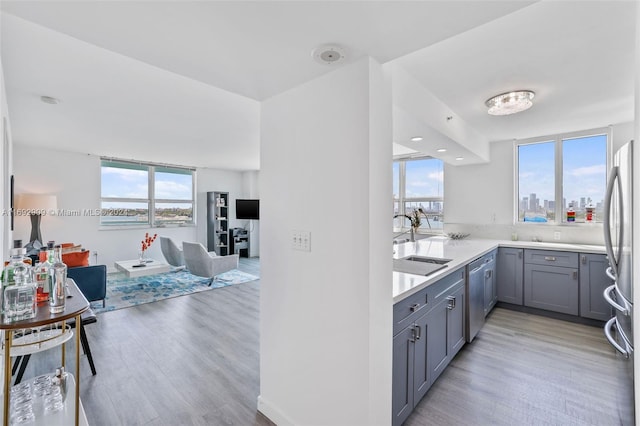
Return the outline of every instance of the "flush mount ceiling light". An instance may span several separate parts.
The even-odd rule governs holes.
[[[421,141],[423,140],[423,137],[419,136],[415,136],[410,139],[410,140],[414,142]]]
[[[531,107],[532,105],[532,100],[535,95],[533,91],[525,90],[519,90],[498,95],[491,98],[484,103],[489,108],[487,112],[491,115],[508,115],[523,111]]]
[[[447,151],[448,150],[444,148],[440,148],[435,151],[442,153]]]
[[[55,104],[53,105],[60,103],[60,100],[56,98],[48,96],[41,96],[40,98],[42,102],[49,104]]]
[[[456,157],[455,160],[460,161],[464,160],[464,157]]]
[[[329,44],[325,45],[322,45],[316,48],[312,51],[312,55],[315,60],[320,63],[326,65],[334,65],[340,63],[344,61],[346,56],[345,50],[341,46]]]

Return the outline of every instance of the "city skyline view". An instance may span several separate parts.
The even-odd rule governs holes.
[[[587,205],[594,207],[597,221],[601,221],[606,186],[607,168],[607,135],[595,135],[584,137],[563,139],[558,142],[554,140],[518,146],[518,180],[519,220],[532,221],[554,221],[556,213],[556,197],[557,185],[562,195],[562,201],[559,206],[563,216],[560,221],[566,220],[566,211],[571,206],[576,212],[576,220],[580,221],[584,220]],[[556,172],[556,143],[561,143],[560,150],[562,173]]]

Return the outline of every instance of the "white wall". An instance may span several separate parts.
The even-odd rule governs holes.
[[[0,150],[0,173],[2,184],[0,187],[0,197],[2,216],[0,227],[0,259],[8,259],[8,250],[11,246],[10,213],[10,178],[12,171],[11,166],[11,137],[10,124],[2,64],[0,62],[0,141],[2,141],[2,147]]]
[[[561,242],[592,244],[604,245],[602,228],[601,224],[585,225],[546,225],[521,223],[514,225],[514,189],[515,181],[514,162],[514,141],[503,141],[490,143],[490,159],[489,163],[464,166],[454,166],[445,164],[444,178],[445,210],[445,232],[469,232],[475,237],[486,238],[510,239],[512,233],[516,232],[520,240],[530,240],[535,236],[547,241],[553,241],[553,233],[557,231],[561,233]],[[612,152],[616,150],[622,145],[633,138],[634,122],[612,126]]]
[[[232,200],[244,196],[242,173],[209,169],[198,169],[196,180],[196,223],[196,227],[173,227],[100,230],[98,216],[74,216],[60,217],[46,216],[42,218],[41,230],[44,241],[53,240],[60,242],[74,242],[92,251],[91,263],[97,261],[93,254],[98,252],[97,263],[106,264],[111,270],[115,260],[136,259],[140,241],[146,232],[169,236],[178,242],[185,241],[200,241],[206,246],[206,191],[228,191]],[[20,144],[15,144],[13,162],[15,174],[16,193],[39,193],[56,195],[58,208],[71,210],[96,209],[100,207],[100,158],[96,156],[32,147]],[[17,217],[13,237],[28,242],[31,227],[29,217]],[[158,240],[149,248],[149,257],[163,259]],[[243,226],[245,221],[238,221],[232,219],[229,226]],[[230,217],[235,217],[233,204]]]
[[[389,425],[391,420],[392,282],[389,226],[391,219],[391,110],[389,82],[383,78],[381,65],[367,59],[363,59],[263,102],[261,114],[261,165],[260,180],[261,202],[261,353],[259,410],[280,425]],[[311,252],[297,251],[291,248],[291,230],[311,231]]]

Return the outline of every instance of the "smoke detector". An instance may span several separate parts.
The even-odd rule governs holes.
[[[345,58],[345,51],[341,46],[328,44],[326,45],[322,45],[313,50],[312,53],[313,58],[318,62],[325,65],[333,65],[344,62]]]

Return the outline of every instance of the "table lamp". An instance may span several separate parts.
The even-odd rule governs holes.
[[[15,209],[30,212],[31,226],[30,245],[37,241],[42,245],[43,242],[40,229],[40,225],[42,214],[38,214],[38,212],[43,212],[46,214],[57,209],[57,199],[55,195],[37,194],[17,194],[16,196]]]

